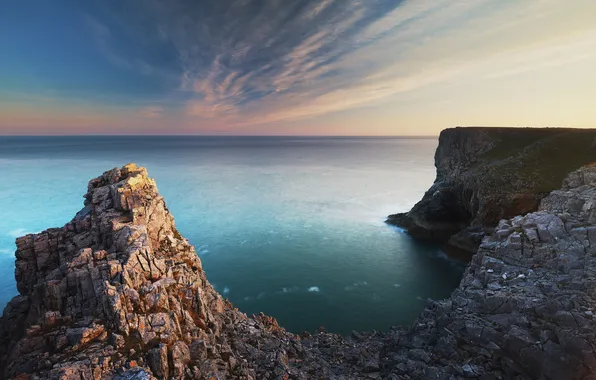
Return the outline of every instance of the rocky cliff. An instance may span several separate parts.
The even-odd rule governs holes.
[[[537,212],[500,221],[494,233],[485,238],[467,268],[459,286],[448,300],[431,302],[409,331],[395,333],[387,338],[381,355],[386,373],[406,378],[433,379],[471,378],[488,379],[596,379],[596,166],[588,166],[571,173],[564,182],[563,189],[555,191],[542,200]]]
[[[89,182],[84,208],[65,226],[17,239],[16,277],[19,294],[5,308],[0,324],[0,378],[86,379],[125,378],[135,379],[166,378],[222,379],[311,378],[315,375],[327,377],[352,376],[367,372],[379,373],[376,360],[382,342],[367,343],[368,334],[362,334],[359,342],[324,333],[305,341],[279,327],[275,319],[263,315],[248,317],[217,294],[206,278],[195,250],[176,230],[173,218],[145,169],[131,164],[119,169],[114,169]]]
[[[262,315],[247,317],[216,293],[208,281],[193,247],[176,230],[174,221],[146,170],[132,164],[106,172],[89,183],[84,207],[68,225],[17,239],[16,274],[19,293],[7,306],[0,321],[0,378],[31,379],[312,379],[469,379],[594,379],[596,371],[596,320],[596,166],[585,167],[567,176],[563,189],[552,193],[541,202],[540,211],[499,222],[495,233],[486,238],[466,271],[460,286],[447,301],[432,301],[411,328],[396,328],[386,333],[354,333],[350,338],[327,333],[294,335],[281,328],[273,318]]]
[[[492,231],[500,220],[535,211],[543,198],[553,190],[558,189],[567,174],[583,165],[596,161],[596,130],[549,128],[453,128],[442,131],[434,159],[437,173],[435,182],[420,201],[408,213],[389,215],[387,222],[404,228],[415,238],[438,241],[446,244],[447,252],[468,259],[475,253],[483,237]]]

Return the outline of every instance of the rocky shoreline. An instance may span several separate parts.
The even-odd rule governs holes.
[[[499,221],[537,210],[542,199],[552,191],[558,189],[566,175],[582,166],[596,161],[596,129],[544,128],[475,128],[453,128],[442,131],[439,138],[439,144],[435,154],[436,180],[421,200],[409,212],[391,215],[387,218],[387,223],[404,228],[415,238],[443,243],[447,254],[467,260],[476,252],[483,238],[493,232]]]
[[[569,174],[561,190],[555,191],[543,199],[537,212],[501,221],[492,235],[484,239],[478,251],[467,268],[460,285],[448,300],[432,302],[407,333],[391,337],[383,349],[384,365],[389,373],[415,378],[472,378],[495,379],[523,378],[542,379],[596,379],[596,321],[594,317],[596,302],[596,166],[588,166]],[[411,354],[416,348],[420,349],[418,359]]]
[[[285,331],[271,316],[246,316],[218,294],[209,283],[194,248],[176,230],[174,221],[147,170],[131,165],[109,171],[89,182],[84,207],[68,225],[17,239],[16,276],[19,293],[7,306],[0,321],[0,379],[359,379],[596,379],[596,181],[596,166],[586,166],[568,175],[561,189],[544,196],[536,212],[499,221],[493,233],[486,236],[466,270],[460,285],[448,300],[431,301],[411,328],[396,327],[385,333],[354,333],[349,338],[325,332],[297,335]]]

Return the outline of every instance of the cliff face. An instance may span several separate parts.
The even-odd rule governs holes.
[[[424,379],[472,378],[501,379],[520,378],[543,379],[596,379],[596,218],[596,166],[583,168],[570,174],[565,181],[563,189],[555,191],[542,200],[537,212],[501,221],[492,235],[485,238],[466,270],[460,285],[448,300],[431,302],[409,331],[395,333],[387,338],[381,355],[384,359],[382,365],[388,374]]]
[[[68,225],[17,239],[16,272],[19,294],[7,306],[0,321],[0,379],[315,379],[469,379],[593,379],[596,372],[596,217],[596,166],[585,167],[567,176],[562,190],[554,191],[541,202],[540,211],[500,222],[492,235],[486,237],[450,299],[431,302],[411,328],[395,328],[386,333],[355,333],[349,338],[323,332],[298,336],[283,330],[273,318],[263,315],[247,317],[216,293],[207,280],[193,247],[179,234],[160,194],[145,170],[132,164],[107,172],[90,182],[84,207]]]
[[[365,369],[365,362],[378,355],[381,342],[368,344],[364,333],[360,342],[353,342],[331,334],[320,334],[306,342],[279,327],[275,319],[262,315],[249,318],[217,294],[206,278],[195,250],[176,230],[173,219],[146,170],[132,164],[119,169],[114,169],[90,181],[84,207],[66,226],[17,239],[16,276],[19,295],[8,304],[0,321],[0,378],[33,378],[60,379],[147,378],[245,379],[293,377],[309,379],[314,373],[326,375],[357,374]],[[333,355],[349,357],[352,362],[330,368]],[[366,345],[366,355],[360,355],[361,345]],[[331,345],[337,353],[324,351]]]
[[[445,130],[441,133],[435,159],[437,174],[435,182],[420,201],[408,213],[389,215],[387,222],[404,228],[415,238],[445,242],[448,253],[470,257],[474,254],[484,236],[491,232],[500,220],[535,211],[543,198],[550,192],[558,188],[568,173],[596,160],[596,130],[508,128],[455,128]]]

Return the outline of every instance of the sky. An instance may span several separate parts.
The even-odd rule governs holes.
[[[94,0],[3,0],[0,4],[0,135],[129,134],[287,135],[436,135],[443,129],[455,126],[547,126],[596,127],[596,0]]]

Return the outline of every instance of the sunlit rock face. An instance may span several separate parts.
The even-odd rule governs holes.
[[[319,378],[340,379],[463,379],[467,378],[590,379],[596,371],[596,320],[596,166],[583,167],[567,176],[562,188],[543,198],[538,212],[499,221],[494,233],[484,238],[459,287],[448,300],[432,301],[411,328],[395,328],[385,333],[354,333],[349,338],[322,332],[297,336],[281,328],[273,318],[263,315],[248,317],[220,296],[208,282],[194,248],[176,230],[174,220],[145,169],[132,164],[109,171],[90,181],[83,208],[68,225],[17,239],[16,268],[19,295],[8,304],[0,321],[0,378],[39,379],[303,379]]]
[[[17,239],[16,272],[19,294],[6,307],[0,325],[0,378],[11,378],[26,374],[48,379],[127,378],[278,378],[285,375],[306,378],[315,373],[334,375],[359,374],[359,363],[377,355],[381,343],[368,344],[363,334],[360,342],[347,343],[341,336],[321,334],[307,342],[279,327],[275,319],[262,315],[250,318],[238,311],[218,294],[208,282],[194,247],[176,231],[174,220],[145,169],[130,164],[120,169],[113,169],[90,181],[83,208],[68,225]],[[326,346],[346,347],[353,350],[354,363],[332,367],[318,352],[318,338],[327,341]],[[366,345],[370,352],[360,358],[358,353],[360,345]]]
[[[389,215],[387,222],[405,228],[413,237],[446,243],[446,252],[468,259],[475,253],[483,237],[492,232],[500,220],[536,211],[542,199],[552,191],[559,188],[566,175],[584,165],[596,161],[596,129],[539,128],[450,128],[441,133],[435,156],[437,175],[434,183],[421,200],[407,213]]]
[[[194,248],[175,230],[174,221],[146,170],[131,164],[119,169],[114,169],[89,182],[84,207],[71,222],[61,229],[52,229],[17,239],[16,277],[20,296],[14,298],[5,311],[2,338],[7,343],[4,358],[6,376],[32,372],[43,373],[48,377],[73,376],[104,376],[115,367],[129,365],[132,360],[138,365],[147,364],[164,375],[183,372],[178,364],[170,369],[168,361],[154,353],[168,350],[166,346],[178,342],[175,351],[189,351],[188,344],[197,339],[209,340],[221,333],[222,319],[214,316],[230,308],[206,280]],[[119,358],[117,352],[127,349],[128,356]]]

